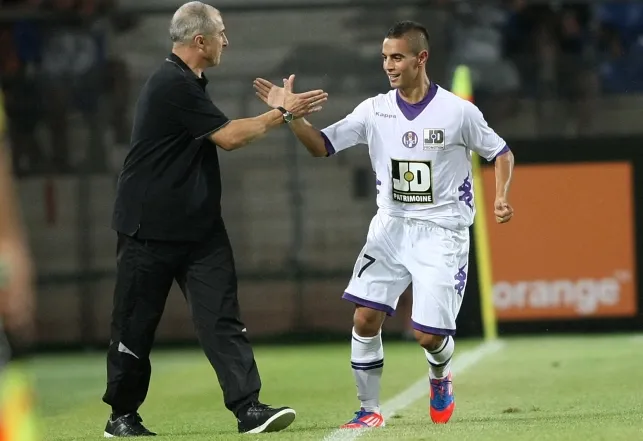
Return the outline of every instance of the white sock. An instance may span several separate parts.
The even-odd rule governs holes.
[[[381,336],[381,330],[375,337],[362,337],[357,334],[353,327],[352,334],[351,357],[351,364],[356,381],[358,392],[358,398],[361,402],[361,407],[367,411],[380,413],[379,405],[380,381],[383,372],[384,356],[382,341]]]
[[[425,349],[425,354],[430,366],[430,378],[435,379],[442,379],[449,375],[450,371],[451,360],[454,352],[455,345],[454,340],[451,336],[446,336],[441,346],[437,350],[430,352]]]

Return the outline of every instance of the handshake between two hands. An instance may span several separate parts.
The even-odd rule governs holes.
[[[294,94],[293,89],[295,75],[290,75],[289,79],[283,79],[284,83],[283,87],[279,87],[273,84],[269,81],[258,77],[253,84],[257,96],[265,103],[272,108],[282,107],[288,111],[296,118],[301,118],[313,113],[320,111],[323,103],[327,101],[328,94],[321,90],[316,90]]]

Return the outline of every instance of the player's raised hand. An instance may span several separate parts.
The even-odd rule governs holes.
[[[328,94],[321,89],[300,93],[293,93],[293,87],[295,75],[291,75],[288,79],[284,79],[284,87],[279,87],[264,79],[258,77],[253,84],[257,96],[264,102],[271,107],[275,108],[282,106],[293,114],[297,118],[302,117],[321,110],[323,103],[328,99]]]
[[[283,107],[290,112],[296,117],[303,117],[312,113],[320,111],[322,108],[322,104],[327,101],[328,95],[327,93],[320,89],[301,93],[293,93],[295,75],[293,73],[288,79],[284,79],[284,100]]]
[[[494,212],[497,223],[506,223],[512,218],[514,211],[510,204],[507,202],[506,198],[501,197],[497,197],[494,204]]]

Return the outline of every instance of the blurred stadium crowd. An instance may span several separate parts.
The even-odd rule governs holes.
[[[413,9],[413,18],[430,26],[439,11],[445,25],[434,35],[432,76],[445,84],[456,65],[465,63],[472,69],[476,98],[492,124],[520,112],[520,99],[540,101],[555,99],[563,102],[575,121],[575,134],[590,131],[598,97],[643,93],[643,1],[570,2],[434,0]],[[62,174],[75,172],[70,156],[70,130],[74,118],[81,118],[90,127],[99,112],[99,101],[105,100],[111,145],[127,145],[129,137],[133,87],[129,78],[131,69],[121,51],[113,43],[115,36],[129,32],[139,25],[141,15],[128,14],[116,0],[0,0],[0,79],[5,92],[16,172],[20,175],[49,173]],[[306,45],[298,46],[294,38],[288,66],[298,65],[305,74],[310,58],[317,58],[315,65],[328,56],[360,75],[377,76],[378,57],[335,42],[329,43],[325,35],[314,52]],[[352,2],[362,11],[346,24],[356,35],[356,41],[371,45],[379,42],[391,19],[390,12],[380,8],[369,8],[362,2]],[[109,171],[109,159],[103,148],[88,153],[94,156],[92,172]],[[382,84],[363,81],[364,93],[381,92]],[[47,133],[46,141],[36,135],[38,129]]]
[[[82,117],[89,126],[97,115],[100,99],[109,96],[109,120],[113,129],[114,142],[128,144],[130,129],[126,108],[129,104],[129,82],[127,66],[120,55],[110,47],[111,34],[128,29],[133,23],[117,13],[115,0],[0,0],[2,14],[13,13],[0,22],[0,79],[5,93],[7,112],[10,123],[15,169],[19,175],[27,173],[67,173],[73,171],[70,159],[70,117]],[[35,132],[40,125],[46,128],[51,154],[45,155],[45,148]],[[107,167],[106,158],[93,162]],[[53,15],[29,15],[35,10]],[[98,149],[94,154],[102,154]]]

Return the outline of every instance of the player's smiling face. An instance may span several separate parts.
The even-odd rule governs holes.
[[[388,77],[391,87],[396,89],[409,87],[414,84],[422,73],[423,66],[428,56],[425,50],[416,55],[411,49],[408,39],[404,38],[386,38],[383,43],[382,50],[383,68]]]

